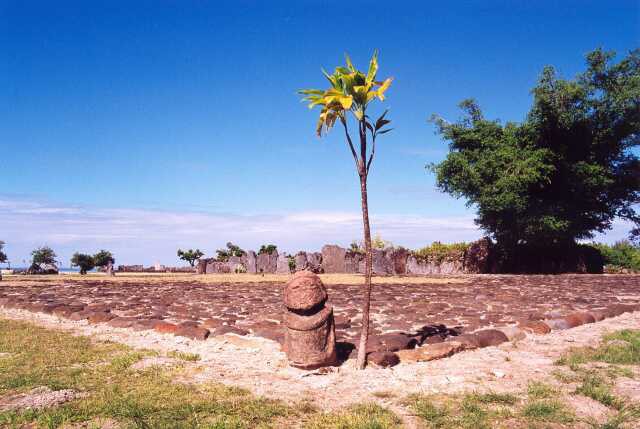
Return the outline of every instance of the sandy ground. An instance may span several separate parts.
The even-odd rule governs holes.
[[[499,346],[463,352],[442,360],[420,363],[402,363],[393,368],[383,369],[370,367],[363,371],[356,370],[352,359],[341,366],[324,371],[309,372],[289,367],[278,343],[258,337],[241,337],[229,334],[204,341],[196,341],[150,331],[139,332],[102,325],[90,325],[83,321],[76,322],[49,315],[20,310],[0,309],[0,317],[28,321],[50,329],[59,329],[100,340],[116,341],[135,348],[155,350],[161,352],[178,351],[200,354],[201,361],[187,365],[179,380],[191,383],[216,382],[245,388],[259,395],[296,402],[307,399],[317,406],[328,410],[366,401],[372,401],[391,406],[391,400],[377,397],[375,393],[385,392],[390,397],[402,398],[411,393],[455,393],[471,391],[523,392],[529,381],[551,379],[551,372],[555,369],[554,362],[571,347],[596,346],[604,333],[622,329],[640,329],[640,312],[628,313],[592,324],[539,336],[533,335],[514,343],[506,343]]]

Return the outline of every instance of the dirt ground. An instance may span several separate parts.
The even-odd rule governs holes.
[[[64,330],[96,339],[120,342],[135,347],[165,352],[176,351],[199,354],[202,359],[187,366],[179,381],[191,383],[213,381],[246,388],[259,395],[294,401],[307,398],[321,408],[334,409],[353,403],[372,401],[392,407],[392,397],[403,397],[411,393],[451,393],[473,391],[517,392],[525,389],[529,380],[550,380],[554,362],[571,347],[596,346],[603,334],[615,330],[640,328],[640,312],[628,313],[602,321],[544,335],[530,335],[519,341],[460,353],[448,358],[430,362],[404,363],[385,369],[371,367],[357,372],[352,359],[326,371],[304,371],[289,367],[279,344],[251,329],[251,323],[270,321],[277,327],[281,310],[279,283],[240,283],[190,282],[187,278],[169,281],[158,280],[122,279],[118,281],[80,280],[72,279],[35,281],[27,278],[0,283],[0,298],[27,301],[33,304],[58,300],[110,305],[113,312],[133,310],[140,317],[166,301],[166,319],[200,320],[217,316],[235,321],[230,326],[246,326],[250,333],[244,336],[228,333],[211,337],[204,342],[154,331],[112,327],[104,323],[94,324],[9,306],[0,307],[0,317],[31,321],[44,327]],[[640,303],[640,276],[471,276],[454,279],[443,278],[410,284],[391,283],[377,286],[374,297],[377,330],[412,329],[430,323],[441,323],[474,329],[480,326],[507,325],[536,313],[562,312],[598,307],[613,303]],[[351,319],[350,328],[342,329],[341,336],[349,339],[349,331],[357,328],[357,288],[354,284],[329,285],[331,300],[338,315]]]

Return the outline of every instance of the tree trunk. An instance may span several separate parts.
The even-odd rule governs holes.
[[[365,279],[363,295],[362,320],[362,325],[357,357],[357,365],[358,369],[364,369],[366,365],[366,353],[369,329],[371,289],[372,261],[371,237],[368,210],[367,187],[367,175],[363,165],[362,171],[360,171],[361,197],[362,212],[364,232],[365,254]]]

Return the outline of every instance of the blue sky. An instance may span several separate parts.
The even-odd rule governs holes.
[[[584,54],[597,47],[616,50],[621,57],[640,41],[640,7],[637,1],[474,1],[468,2],[284,1],[181,1],[39,2],[6,0],[0,4],[0,232],[14,265],[27,257],[33,247],[47,243],[56,249],[65,264],[72,252],[112,248],[119,263],[175,263],[175,248],[198,246],[210,254],[230,240],[250,249],[271,241],[286,250],[316,249],[328,241],[346,244],[359,236],[359,189],[354,169],[340,132],[319,140],[313,135],[316,115],[300,102],[295,90],[325,85],[319,67],[334,68],[348,51],[358,67],[364,68],[374,47],[380,50],[380,75],[395,77],[386,102],[395,130],[381,141],[369,181],[373,231],[398,244],[416,247],[435,241],[471,240],[481,235],[472,223],[473,210],[434,189],[434,179],[423,166],[444,159],[447,148],[425,119],[434,112],[452,120],[460,116],[456,104],[466,97],[476,97],[488,117],[519,121],[532,101],[529,92],[544,65],[553,64],[568,78],[584,69]],[[605,240],[623,237],[628,226],[619,222]]]

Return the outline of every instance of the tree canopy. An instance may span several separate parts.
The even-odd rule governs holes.
[[[96,266],[94,258],[92,255],[84,254],[75,252],[71,259],[71,266],[75,267],[79,267],[81,276],[85,274]]]
[[[93,260],[96,267],[104,267],[115,263],[115,260],[111,252],[103,249],[93,255]]]
[[[31,252],[32,258],[32,265],[47,264],[55,264],[57,263],[56,259],[57,255],[49,246],[43,246]]]
[[[4,250],[5,242],[0,240],[0,263],[6,263],[8,259],[6,253],[2,250]]]
[[[640,143],[640,50],[636,50],[614,65],[615,54],[598,49],[587,55],[587,70],[571,80],[560,78],[552,66],[545,67],[533,92],[533,105],[523,123],[509,122],[503,125],[497,120],[485,119],[478,104],[472,100],[465,100],[460,105],[466,115],[458,122],[450,123],[435,115],[431,118],[443,138],[449,142],[450,152],[444,161],[431,167],[436,175],[437,186],[442,190],[457,197],[463,197],[478,210],[476,222],[503,246],[526,245],[555,245],[592,237],[594,233],[608,230],[616,217],[633,221],[636,226],[631,232],[632,238],[640,235],[640,218],[634,207],[640,202],[640,161],[633,151]]]
[[[217,255],[216,260],[223,262],[228,261],[231,256],[241,257],[247,253],[238,246],[230,242],[226,242],[226,249],[219,249],[216,251]]]
[[[178,248],[177,255],[180,259],[185,261],[189,263],[192,268],[194,265],[196,260],[200,259],[205,254],[199,249],[194,249],[196,250],[191,249],[184,251]]]

